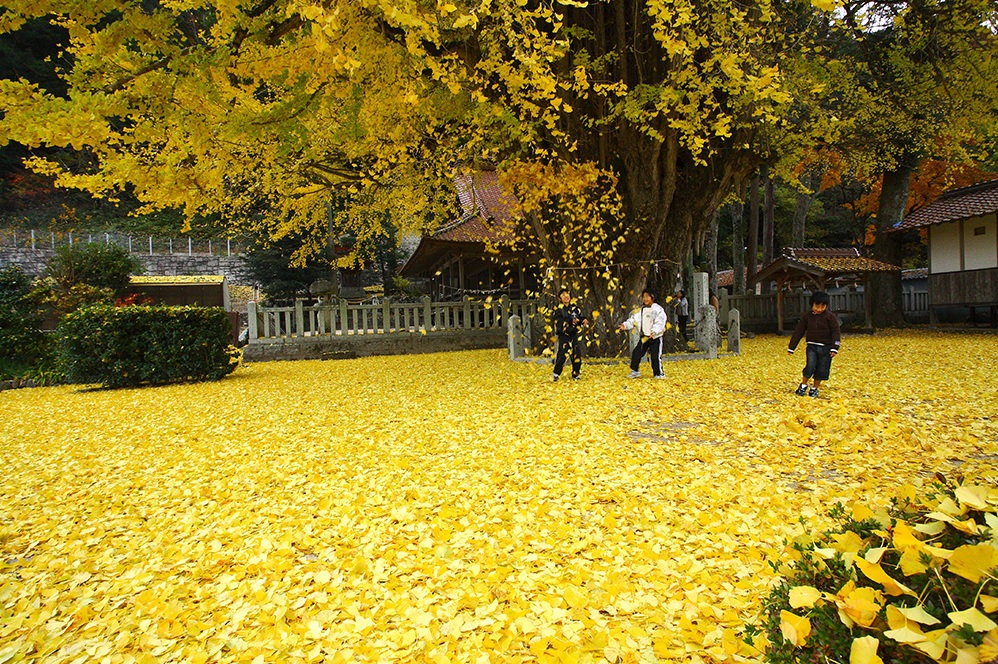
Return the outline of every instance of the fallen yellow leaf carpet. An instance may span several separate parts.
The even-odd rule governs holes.
[[[786,338],[746,339],[741,357],[667,364],[665,381],[625,380],[626,366],[584,366],[582,381],[550,382],[550,366],[509,362],[499,350],[337,361],[251,364],[218,383],[89,392],[70,385],[0,393],[0,662],[405,662],[626,662],[745,661],[758,657],[738,639],[774,578],[766,558],[780,555],[783,540],[820,526],[833,499],[885,502],[897,487],[942,473],[993,476],[998,452],[997,336],[900,332],[846,337],[821,399],[793,396],[803,357],[785,354]]]

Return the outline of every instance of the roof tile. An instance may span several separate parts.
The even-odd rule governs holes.
[[[903,220],[894,226],[893,230],[905,230],[985,215],[998,211],[998,179],[948,191],[928,205],[907,215]]]

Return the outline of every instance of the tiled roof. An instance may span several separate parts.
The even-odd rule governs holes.
[[[783,255],[797,262],[817,268],[827,273],[837,273],[899,271],[899,267],[871,259],[862,257],[858,249],[854,247],[847,248],[785,248]]]
[[[856,248],[786,248],[783,255],[759,270],[752,278],[753,282],[763,281],[774,278],[779,275],[805,274],[820,278],[824,278],[857,273],[900,271],[900,267],[860,256]]]
[[[495,171],[482,171],[474,173],[461,173],[454,178],[462,213],[461,217],[438,228],[432,236],[435,240],[458,242],[468,242],[507,241],[512,239],[512,228],[517,212],[517,205],[512,196],[503,192]]]
[[[835,273],[870,272],[880,272],[899,271],[900,267],[863,257],[815,257],[811,258],[797,258],[798,262],[807,264],[820,269],[829,274]]]
[[[998,211],[998,179],[948,191],[928,205],[907,215],[903,220],[894,226],[894,230],[902,230],[949,222],[989,214]]]

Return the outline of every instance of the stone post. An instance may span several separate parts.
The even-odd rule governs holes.
[[[697,347],[704,352],[707,359],[716,359],[718,342],[717,333],[718,329],[717,324],[716,312],[714,308],[708,305],[704,307],[698,312],[695,333],[695,343]]]
[[[383,333],[388,334],[391,330],[391,317],[390,298],[386,296],[382,298],[382,313]]]
[[[300,299],[295,299],[295,313],[296,335],[297,337],[301,338],[305,336],[304,316],[303,301]],[[290,336],[290,330],[288,336]]]
[[[427,296],[422,297],[423,311],[423,329],[428,332],[432,329],[431,312],[431,298]]]
[[[740,312],[736,309],[730,309],[728,315],[727,350],[730,353],[740,354]]]
[[[507,329],[508,347],[510,360],[515,360],[525,356],[525,336],[520,317],[516,315],[508,316],[507,323]]]
[[[248,319],[248,338],[251,343],[259,338],[257,312],[257,303],[251,300],[247,303]]]

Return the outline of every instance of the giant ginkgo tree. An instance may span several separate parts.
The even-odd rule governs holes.
[[[613,321],[647,280],[669,289],[693,241],[707,229],[712,212],[765,155],[789,102],[779,64],[803,46],[783,8],[768,0],[471,0],[262,0],[240,3],[223,0],[8,0],[0,17],[0,31],[17,30],[25,18],[45,16],[69,30],[67,96],[54,96],[23,80],[0,81],[0,141],[14,140],[29,146],[69,146],[93,154],[92,168],[74,172],[44,158],[31,161],[32,168],[56,175],[60,184],[112,197],[126,191],[151,209],[180,208],[190,217],[213,215],[278,238],[293,232],[305,237],[320,237],[336,200],[337,228],[363,238],[382,233],[382,219],[411,230],[434,225],[450,213],[456,169],[496,168],[523,212],[515,238],[540,253],[549,285],[570,284]],[[794,15],[816,10],[806,3]]]

